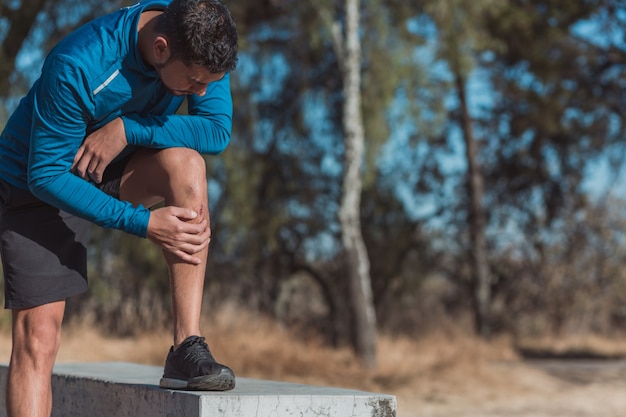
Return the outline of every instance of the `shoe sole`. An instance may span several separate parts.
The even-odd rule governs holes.
[[[232,390],[235,386],[235,377],[230,373],[223,370],[220,374],[214,375],[208,375],[192,378],[188,380],[184,380],[172,378],[162,378],[159,384],[160,388],[179,390],[210,391],[225,391]]]

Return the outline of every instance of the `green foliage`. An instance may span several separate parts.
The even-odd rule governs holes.
[[[577,326],[604,331],[623,325],[624,278],[620,264],[624,248],[623,200],[616,199],[602,208],[592,204],[582,187],[587,164],[612,152],[611,162],[621,164],[623,128],[623,45],[593,43],[573,31],[578,22],[600,19],[600,30],[623,31],[623,1],[500,0],[362,0],[362,99],[366,141],[362,214],[363,233],[371,256],[371,273],[381,326],[399,331],[418,329],[437,314],[464,318],[469,310],[467,201],[463,192],[465,167],[458,163],[457,112],[451,74],[483,77],[488,104],[471,108],[486,185],[487,229],[490,269],[494,276],[494,305],[499,329],[521,333],[539,330],[565,331]],[[305,271],[326,309],[321,327],[335,343],[346,328],[342,258],[338,257],[339,231],[336,219],[342,163],[341,79],[328,16],[342,16],[341,2],[330,0],[293,2],[278,0],[228,2],[239,26],[242,61],[233,75],[234,132],[231,144],[222,156],[206,157],[212,186],[210,198],[213,234],[207,280],[209,304],[232,299],[274,313],[282,290],[295,275]],[[149,327],[166,323],[169,318],[167,272],[159,250],[146,241],[97,228],[90,253],[91,295],[78,298],[69,309],[69,316],[89,317],[114,332],[129,333],[133,326]],[[15,38],[1,40],[43,51],[74,25],[121,2],[81,2],[80,17],[62,19],[79,5],[75,0],[46,1],[25,44]],[[9,104],[33,76],[12,71],[13,90],[0,91]],[[380,165],[388,144],[402,148],[387,167]]]
[[[496,20],[505,8],[507,3],[499,0],[478,0],[474,1],[460,0],[441,0],[437,1],[424,1],[424,12],[437,24],[438,32],[437,40],[439,45],[440,56],[445,60],[453,73],[461,75],[465,80],[476,66],[476,60],[479,55],[480,51],[497,51],[503,47],[499,41],[484,30],[484,21],[493,16]]]
[[[572,206],[585,205],[585,197],[580,188],[586,163],[601,154],[624,136],[624,120],[620,109],[622,99],[612,93],[621,90],[621,77],[609,76],[612,65],[606,60],[607,49],[592,46],[572,35],[572,25],[581,19],[591,18],[593,12],[601,12],[586,2],[568,3],[568,7],[558,8],[554,2],[546,2],[545,7],[536,7],[529,12],[528,7],[512,7],[509,13],[525,14],[535,33],[519,29],[519,24],[509,27],[495,20],[489,24],[490,30],[506,44],[505,50],[488,67],[499,76],[491,78],[499,98],[489,119],[484,122],[485,129],[498,134],[487,148],[493,165],[486,167],[491,178],[493,188],[499,191],[498,203],[503,204],[507,200],[536,213],[536,208],[527,203],[531,195],[537,195],[543,202],[543,209],[538,212],[549,222],[557,218],[558,212],[570,200]],[[506,188],[515,192],[501,193]],[[539,26],[544,20],[551,24]]]
[[[122,335],[131,334],[138,331],[161,329],[171,318],[169,303],[169,284],[167,267],[158,248],[148,240],[142,239],[113,230],[108,230],[93,226],[92,231],[92,244],[89,249],[89,293],[68,301],[67,322],[77,321],[96,324],[103,330]]]
[[[42,56],[61,39],[77,26],[104,13],[112,11],[121,6],[131,4],[130,0],[29,0],[31,1],[3,2],[0,6],[0,35],[0,97],[5,100],[21,96],[30,86],[40,71],[42,60],[31,59],[32,63],[16,68],[20,54],[24,49],[28,49],[28,53],[35,57]],[[7,105],[11,111],[15,105],[14,100],[8,100]]]
[[[377,160],[382,147],[394,132],[394,123],[389,121],[389,112],[399,92],[407,96],[403,112],[404,118],[418,120],[423,107],[417,97],[419,90],[430,90],[425,64],[414,59],[414,50],[426,42],[425,39],[407,30],[410,20],[417,17],[408,9],[405,14],[399,15],[396,9],[379,0],[364,1],[363,22],[363,57],[362,97],[365,134],[367,143],[365,160],[367,169],[364,182],[366,186],[375,186]]]

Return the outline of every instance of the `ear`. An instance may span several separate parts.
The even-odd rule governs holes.
[[[153,51],[155,59],[155,64],[159,64],[163,65],[169,60],[171,53],[168,42],[166,38],[162,36],[158,36],[154,39],[153,46]]]

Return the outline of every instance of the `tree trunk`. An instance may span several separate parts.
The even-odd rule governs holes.
[[[470,203],[468,210],[468,222],[471,246],[470,250],[472,283],[474,303],[475,329],[482,337],[489,337],[490,327],[491,282],[487,257],[487,252],[485,234],[486,218],[483,204],[484,188],[484,180],[478,159],[478,145],[474,137],[472,124],[467,105],[465,79],[457,73],[456,82],[461,114],[461,127],[466,148],[466,156],[468,168],[468,179],[467,184]]]
[[[343,114],[345,153],[345,160],[342,195],[339,215],[344,251],[347,259],[350,299],[355,326],[355,350],[362,365],[367,368],[374,368],[376,364],[376,318],[371,286],[369,259],[361,231],[360,214],[360,206],[362,187],[361,174],[360,170],[364,151],[364,132],[361,109],[361,54],[359,36],[359,0],[346,0],[346,18],[345,41],[338,50],[338,54],[342,69],[344,94]]]

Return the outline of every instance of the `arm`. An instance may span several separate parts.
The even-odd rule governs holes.
[[[208,87],[205,95],[201,97],[193,95],[188,96],[188,115],[170,115],[160,116],[131,114],[122,117],[128,144],[156,148],[183,147],[193,149],[202,154],[219,154],[226,148],[230,140],[232,124],[232,99],[230,89],[230,77],[227,73],[221,80],[211,83]]]
[[[92,104],[89,92],[81,81],[83,77],[79,69],[70,58],[56,56],[46,62],[34,98],[28,173],[29,186],[34,195],[52,205],[102,226],[120,229],[135,235],[145,237],[150,215],[150,211],[141,206],[135,207],[130,203],[121,201],[109,196],[88,182],[72,174],[70,170],[74,157],[85,136],[87,125]]]
[[[90,112],[90,96],[77,80],[81,80],[81,73],[70,59],[57,57],[45,64],[43,73],[34,96],[33,115],[28,173],[30,189],[38,198],[77,216],[84,218],[102,226],[116,228],[141,237],[146,237],[184,262],[195,264],[201,263],[201,259],[193,255],[209,246],[210,230],[206,220],[199,223],[189,223],[198,215],[189,209],[177,207],[163,207],[152,213],[141,205],[134,207],[131,203],[118,200],[106,194],[88,182],[70,172],[74,156],[85,135]],[[115,125],[109,123],[103,127]]]
[[[209,154],[217,154],[223,151],[229,143],[232,123],[232,100],[230,92],[229,74],[226,74],[224,78],[209,85],[204,96],[188,95],[188,115],[149,115],[139,116],[135,114],[125,115],[108,123],[88,136],[78,150],[71,169],[82,178],[89,179],[100,182],[107,166],[128,144],[154,148],[185,147],[193,149],[200,153]]]

